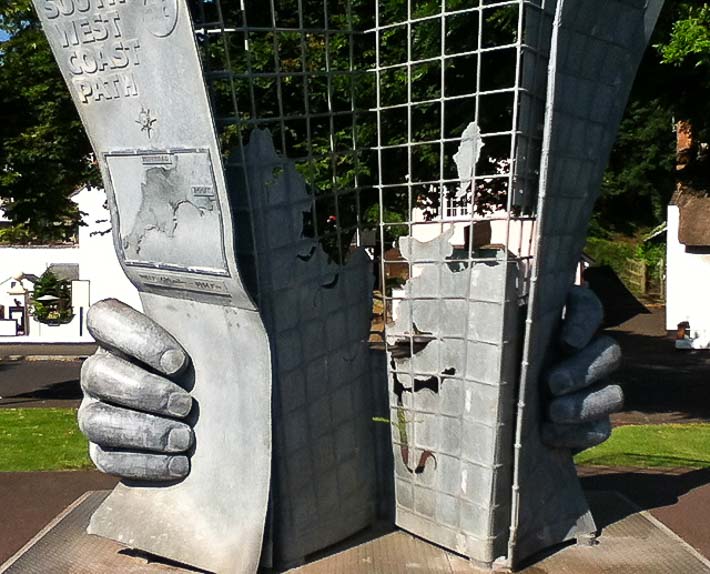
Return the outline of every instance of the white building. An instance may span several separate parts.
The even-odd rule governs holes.
[[[675,193],[668,208],[667,247],[667,276],[666,329],[675,331],[681,323],[687,322],[690,326],[687,338],[677,343],[678,348],[710,348],[710,198],[687,191]]]
[[[0,246],[0,343],[37,342],[92,342],[91,338],[86,329],[86,313],[90,305],[100,300],[111,297],[119,299],[136,308],[141,309],[138,293],[125,276],[119,264],[112,244],[109,213],[105,206],[105,195],[102,189],[86,188],[73,195],[73,199],[83,214],[84,225],[79,227],[78,244],[47,246]],[[41,324],[31,316],[31,299],[35,281],[49,267],[60,278],[72,281],[72,304],[74,316],[70,323],[59,325]]]

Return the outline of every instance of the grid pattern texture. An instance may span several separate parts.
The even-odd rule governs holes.
[[[274,376],[273,421],[274,455],[270,530],[267,534],[274,564],[289,565],[364,528],[374,520],[376,502],[372,413],[372,367],[367,343],[374,275],[371,261],[356,245],[361,226],[359,137],[355,99],[362,87],[366,66],[356,60],[362,35],[353,31],[354,14],[347,2],[275,1],[199,2],[192,9],[225,160],[225,166],[236,219],[238,260],[248,288],[257,302],[270,338]]]
[[[507,522],[513,387],[517,310],[526,293],[526,276],[530,267],[540,134],[528,131],[544,106],[544,75],[535,71],[544,54],[543,14],[536,2],[520,0],[434,3],[310,0],[271,0],[267,2],[198,2],[192,9],[235,203],[240,267],[264,316],[275,356],[273,540],[277,562],[295,560],[362,527],[372,514],[372,483],[366,479],[370,446],[366,356],[358,353],[365,337],[359,330],[369,302],[365,265],[356,246],[376,247],[383,270],[380,282],[392,341],[414,345],[412,318],[392,322],[398,301],[406,299],[399,316],[437,313],[443,308],[469,315],[460,333],[445,323],[421,323],[437,332],[427,358],[390,364],[392,390],[396,378],[413,386],[421,376],[439,376],[447,359],[455,357],[457,376],[442,384],[442,396],[416,398],[431,404],[404,409],[392,394],[393,418],[404,417],[412,428],[412,453],[428,450],[442,467],[434,480],[427,474],[398,473],[401,515],[425,522],[412,528],[485,562],[491,560],[493,543],[500,546]],[[411,283],[403,298],[386,279],[390,265],[406,265],[406,274],[394,279]],[[457,403],[456,393],[470,398],[466,411],[442,418],[442,403]],[[339,373],[340,357],[362,356],[363,367]],[[433,234],[442,250],[432,256],[415,248]],[[431,514],[435,499],[448,509],[446,517]],[[378,228],[379,241],[367,244],[367,231]],[[465,238],[441,242],[452,230]],[[344,405],[359,407],[336,420]],[[413,506],[406,503],[406,492],[417,492]],[[454,437],[460,444],[443,445],[443,437]],[[330,340],[335,332],[341,335],[342,348]],[[327,296],[311,306],[311,298],[327,292]],[[343,514],[354,517],[347,521],[331,520]]]
[[[540,391],[536,384],[549,356],[547,352],[573,279],[575,263],[579,258],[586,236],[586,229],[636,72],[663,2],[639,0],[560,0],[556,29],[554,56],[551,62],[549,101],[541,182],[539,250],[534,273],[523,366],[520,403],[528,409],[519,418],[518,441],[522,443],[517,472],[520,478],[518,537],[511,540],[511,553],[514,559],[522,559],[549,545],[575,535],[575,530],[594,529],[571,459],[566,453],[546,448],[540,441],[539,427]]]
[[[512,460],[513,406],[521,334],[519,309],[527,294],[527,276],[532,255],[548,51],[552,19],[538,3],[519,0],[501,2],[378,3],[375,25],[377,94],[376,109],[380,226],[387,327],[390,399],[395,455],[395,484],[398,525],[487,565],[507,551]]]
[[[338,541],[367,526],[373,520],[375,507],[373,445],[370,423],[372,410],[370,353],[365,343],[369,330],[372,282],[371,262],[362,250],[355,252],[343,267],[332,263],[316,239],[302,236],[303,215],[310,210],[311,200],[293,163],[276,153],[269,131],[253,130],[244,151],[245,167],[234,163],[229,167],[235,183],[230,187],[241,197],[248,195],[251,204],[237,204],[237,209],[251,218],[255,232],[254,257],[263,264],[258,266],[260,310],[274,350],[273,364],[275,369],[273,498],[275,558],[278,563],[289,563]]]
[[[275,357],[273,542],[277,562],[294,561],[363,527],[372,517],[374,502],[371,384],[384,385],[364,348],[371,306],[371,263],[361,249],[368,249],[381,269],[374,285],[383,301],[393,447],[398,524],[487,565],[519,544],[518,557],[593,527],[567,453],[545,449],[538,439],[539,375],[553,328],[559,319],[605,163],[658,1],[626,0],[577,0],[372,0],[195,0],[192,8],[235,205],[240,265],[270,332]],[[519,497],[513,469],[514,394],[522,335],[520,312],[533,290],[536,294],[530,307],[519,415],[515,473],[524,480]],[[555,14],[559,25],[554,66],[549,63]],[[543,155],[543,125],[548,125],[548,153]],[[554,97],[554,110],[546,113],[547,97]],[[538,230],[539,205],[547,216]],[[529,281],[536,264],[536,283]]]

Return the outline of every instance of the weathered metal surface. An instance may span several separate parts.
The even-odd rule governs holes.
[[[549,544],[591,534],[595,528],[574,474],[568,449],[550,449],[541,441],[569,443],[568,435],[597,440],[608,432],[604,422],[571,426],[563,437],[542,432],[541,366],[567,294],[589,209],[635,68],[661,2],[619,1],[562,0],[514,3],[521,12],[511,125],[503,126],[513,134],[509,151],[516,159],[508,174],[508,231],[504,244],[480,253],[471,227],[465,254],[452,254],[445,233],[429,244],[406,238],[399,243],[409,274],[389,347],[399,524],[486,564],[503,555],[510,564]],[[99,156],[114,215],[114,239],[127,273],[142,290],[145,310],[182,343],[194,361],[199,412],[191,474],[184,483],[158,488],[121,487],[95,521],[95,527],[162,554],[214,568],[255,569],[268,481],[270,363],[264,330],[236,271],[232,219],[186,5],[182,1],[139,4],[124,0],[98,4],[36,0],[51,42]],[[246,282],[257,297],[274,349],[276,437],[274,517],[266,539],[277,561],[295,560],[366,525],[372,516],[372,477],[366,409],[368,361],[363,345],[369,312],[367,262],[358,250],[344,263],[337,191],[333,196],[340,267],[327,260],[322,241],[303,233],[308,207],[315,204],[286,155],[286,135],[279,155],[264,132],[256,129],[229,160],[238,171],[231,190],[240,204],[238,242]],[[486,180],[476,169],[483,148],[493,147],[476,122],[468,124],[452,157],[445,150],[459,134],[443,133],[447,122],[441,121],[439,195],[446,196],[446,178],[459,179],[453,195],[464,206]],[[542,125],[548,75],[547,142],[555,140],[543,162],[540,204],[546,216],[537,250],[512,245],[508,237],[518,209],[534,206],[540,162],[536,126]],[[532,257],[540,254],[532,301],[517,440],[511,437],[518,303],[527,297],[526,285],[512,285],[528,271]],[[417,177],[410,136],[407,145],[408,161],[382,162],[382,101],[377,92],[379,192],[397,183],[406,189],[410,211]],[[565,399],[570,420],[596,416],[620,398],[604,394]],[[583,384],[613,365],[613,353],[572,368]],[[194,532],[219,533],[225,552],[211,544],[211,556],[197,559],[205,540]],[[227,490],[238,503],[217,507],[218,517],[209,514],[209,500]],[[481,59],[480,31],[475,116],[482,119]],[[223,22],[206,24],[200,38],[208,45],[210,33],[227,34]],[[233,125],[241,118],[232,82],[232,106],[224,121]],[[223,381],[227,372],[235,381],[207,393],[203,382]],[[195,515],[190,504],[206,505],[204,522],[184,520]],[[187,511],[171,503],[176,492],[188,495]],[[251,126],[273,118],[259,118],[253,90]],[[225,71],[215,70],[212,78],[235,78],[228,61]],[[523,444],[510,477],[512,444]],[[425,173],[429,193],[437,193],[434,173]],[[279,91],[280,125],[288,115]],[[449,101],[441,85],[442,117]],[[275,57],[277,85],[284,73]],[[237,11],[247,28],[245,3]],[[413,225],[409,211],[404,218],[411,234]],[[240,543],[250,549],[235,559]],[[547,54],[554,39],[549,76]],[[389,35],[375,29],[376,42]],[[384,73],[378,58],[375,75]],[[225,341],[226,354],[214,342]],[[143,497],[155,502],[144,509]]]
[[[593,491],[590,495],[590,503],[603,530],[595,547],[568,546],[524,568],[521,574],[604,574],[620,572],[626,574],[710,574],[710,562],[645,512],[641,512],[625,499],[614,493]],[[127,552],[123,546],[115,542],[86,534],[85,528],[91,514],[107,493],[92,493],[57,522],[53,524],[0,568],[0,574],[92,574],[107,572],[119,574],[185,574],[196,571],[177,566],[152,562],[145,557]],[[437,574],[474,574],[482,572],[465,559],[403,532],[392,532],[355,546],[336,550],[328,557],[289,571],[293,574],[410,574],[414,572]]]
[[[504,249],[475,253],[476,262],[461,261],[450,242],[452,231],[424,244],[411,237],[400,238],[400,252],[413,269],[386,333],[389,353],[391,415],[395,456],[395,483],[398,526],[488,565],[505,552],[510,511],[510,473],[512,466],[513,401],[520,335],[520,315],[515,289],[517,262],[508,260]]]
[[[373,523],[376,507],[372,391],[373,384],[385,384],[384,377],[373,380],[370,350],[367,343],[372,305],[373,265],[363,249],[352,249],[342,266],[332,260],[319,239],[305,227],[315,201],[293,161],[276,151],[270,131],[254,129],[242,150],[236,150],[229,169],[230,187],[239,220],[244,222],[237,243],[244,273],[253,278],[254,289],[273,350],[274,396],[274,458],[270,531],[274,564],[301,563],[305,556],[333,544]]]
[[[575,147],[564,141],[559,154],[606,155],[574,117],[557,118],[546,100],[545,87],[563,82],[554,57],[583,62],[567,45],[558,46],[559,29],[570,25],[565,10],[587,14],[593,8],[584,1],[558,2],[511,2],[505,9],[517,14],[519,46],[508,64],[519,71],[508,86],[515,98],[510,114],[492,129],[490,120],[498,111],[476,86],[476,112],[460,137],[457,153],[448,158],[447,147],[439,147],[440,183],[427,181],[429,198],[438,194],[441,204],[452,194],[464,209],[445,211],[432,206],[423,218],[406,217],[408,236],[398,239],[406,283],[400,288],[393,284],[390,303],[394,320],[386,326],[395,458],[397,525],[486,565],[511,563],[541,548],[570,539],[592,538],[596,528],[574,473],[570,448],[585,448],[606,440],[611,432],[608,414],[619,408],[623,398],[617,387],[587,388],[618,367],[619,349],[607,341],[592,341],[603,315],[601,305],[590,291],[570,289],[573,281],[546,284],[541,292],[533,277],[533,288],[546,303],[555,298],[554,325],[560,324],[563,304],[568,303],[566,321],[557,338],[549,329],[531,357],[529,348],[522,367],[526,374],[518,405],[518,434],[513,436],[516,385],[523,337],[519,307],[529,301],[529,271],[540,255],[560,266],[565,280],[573,277],[579,252],[572,259],[565,243],[536,242],[538,232],[524,229],[534,217],[534,200],[546,210],[554,193],[546,179],[536,180],[550,166],[540,162],[542,127],[545,117],[557,130],[579,132]],[[635,41],[638,21],[644,24],[645,4],[602,2],[601,17],[573,19],[581,37],[601,36],[602,60],[613,41],[607,33],[629,36],[629,56],[638,59],[645,44]],[[492,131],[516,133],[499,172],[510,178],[504,193],[482,174],[491,174],[480,160],[495,140],[479,123]],[[411,192],[416,183],[417,148],[410,142],[408,170],[379,161],[383,203],[393,182],[407,188],[411,206],[421,203]],[[553,234],[570,229],[577,239],[585,237],[587,219],[564,203],[554,215]],[[607,77],[591,75],[569,79],[565,95],[573,112],[581,92],[607,91]],[[568,382],[566,389],[548,389],[540,367],[550,346],[572,356],[556,370],[557,382]],[[626,96],[636,66],[619,70],[624,81],[612,81],[610,96],[622,110]],[[599,190],[590,183],[567,174],[570,182],[584,186],[577,193],[585,202]],[[496,242],[485,241],[484,224],[499,226]],[[567,392],[575,394],[555,400],[551,412],[542,399]],[[377,125],[384,140],[388,128],[381,119],[388,106],[383,106]],[[505,207],[485,196],[507,194]],[[605,104],[589,98],[583,105],[595,109]],[[380,52],[387,55],[385,34],[379,36]],[[538,461],[538,473],[519,462]],[[532,506],[534,517],[523,515],[521,536],[519,518]],[[434,236],[429,242],[418,241],[415,234]],[[389,265],[383,252],[383,276],[387,276]],[[537,452],[551,461],[548,465],[536,459]],[[408,126],[415,133],[418,123],[410,118]],[[451,139],[444,125],[439,136]],[[447,113],[443,90],[442,115]],[[597,124],[587,130],[596,135]],[[523,501],[519,488],[526,487]],[[447,45],[456,56],[456,46]]]
[[[195,442],[190,474],[184,481],[159,487],[134,482],[121,484],[94,515],[90,531],[121,540],[135,547],[218,572],[254,572],[258,565],[268,499],[271,462],[271,390],[270,353],[265,328],[241,281],[234,252],[234,232],[220,155],[187,4],[184,0],[141,2],[135,0],[35,1],[35,7],[95,151],[108,194],[115,247],[127,275],[139,289],[146,314],[172,334],[192,358],[187,382],[198,408],[193,411]]]
[[[576,476],[571,451],[547,447],[542,440],[542,402],[541,373],[555,358],[556,353],[552,344],[584,244],[588,222],[601,185],[601,181],[636,72],[662,6],[663,0],[561,0],[549,3],[548,10],[556,4],[549,65],[538,213],[536,259],[531,284],[517,422],[515,472],[511,537],[509,542],[508,563],[513,564],[548,546],[593,532],[595,527]]]

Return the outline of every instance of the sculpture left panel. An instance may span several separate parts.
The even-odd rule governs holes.
[[[193,425],[195,440],[190,459],[190,472],[184,480],[159,485],[123,480],[93,516],[89,531],[182,563],[217,572],[255,572],[259,562],[268,503],[271,463],[271,363],[268,337],[260,317],[241,280],[234,253],[234,232],[219,148],[188,7],[184,0],[33,0],[43,28],[90,139],[101,170],[111,209],[114,244],[125,272],[139,290],[146,314],[173,335],[188,353],[192,363],[179,382],[191,392],[195,404],[187,420]]]

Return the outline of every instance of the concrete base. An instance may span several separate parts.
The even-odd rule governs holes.
[[[522,570],[522,574],[602,574],[610,572],[629,574],[710,574],[710,562],[646,512],[638,510],[626,499],[614,492],[588,492],[592,508],[602,529],[598,544],[592,547],[568,546],[539,559],[536,563]],[[89,574],[108,572],[119,574],[186,574],[200,571],[174,564],[154,562],[151,557],[133,551],[113,541],[84,533],[91,514],[106,496],[108,492],[91,492],[81,497],[63,512],[12,558],[0,567],[0,574]],[[289,571],[293,574],[330,574],[334,572],[357,574],[426,572],[430,574],[481,574],[469,561],[401,531],[394,531],[363,542],[353,539],[349,548],[335,548],[329,556]]]

